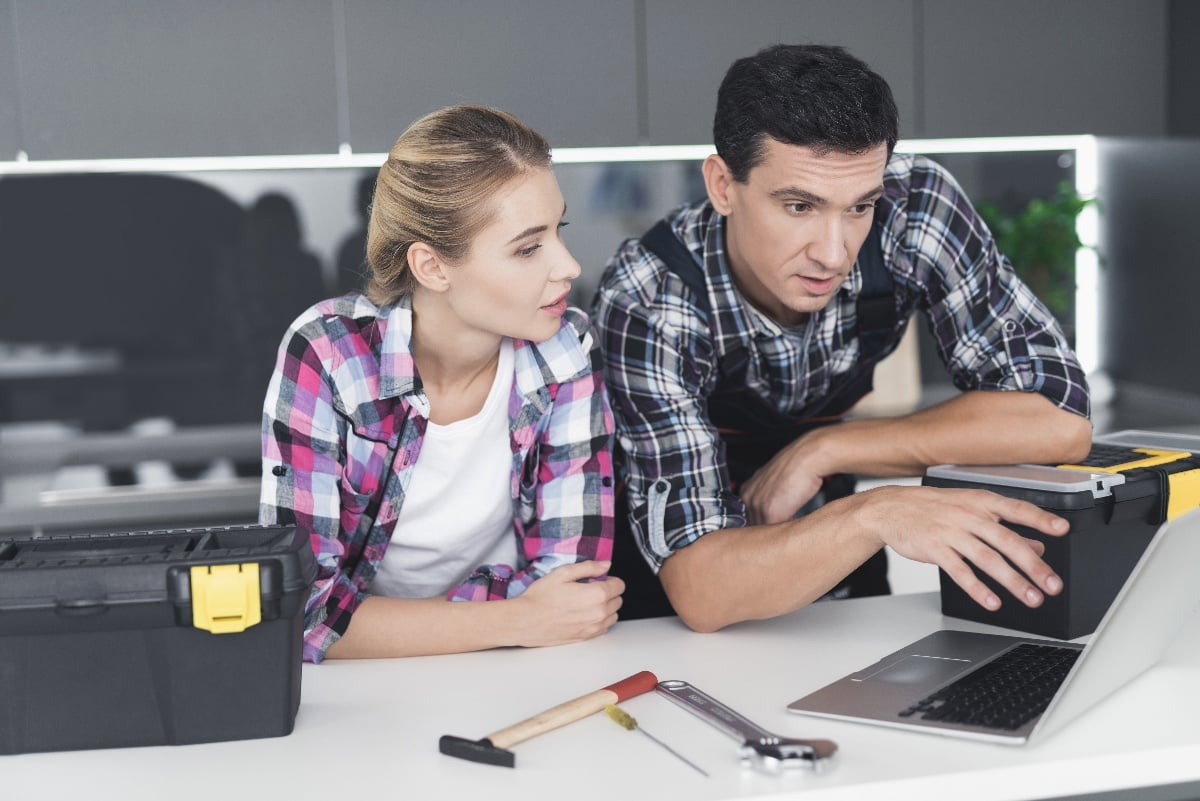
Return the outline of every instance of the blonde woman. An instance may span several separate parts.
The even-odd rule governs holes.
[[[284,337],[264,407],[261,522],[294,524],[309,532],[320,571],[306,606],[304,659],[382,657],[459,652],[502,646],[543,646],[582,640],[602,634],[615,622],[624,583],[606,576],[611,550],[613,504],[612,421],[585,316],[565,301],[580,268],[561,240],[566,205],[550,168],[550,148],[544,139],[507,113],[483,107],[456,106],[423,117],[400,136],[379,172],[368,230],[369,288],[317,304],[298,318]]]

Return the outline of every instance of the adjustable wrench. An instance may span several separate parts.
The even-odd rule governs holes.
[[[801,768],[821,769],[837,750],[837,744],[829,740],[811,740],[780,737],[756,725],[743,716],[686,682],[678,680],[669,680],[658,683],[656,691],[727,734],[741,741],[739,756],[743,766],[769,773],[778,774],[784,769]]]

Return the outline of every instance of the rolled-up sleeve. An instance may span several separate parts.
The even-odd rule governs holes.
[[[615,260],[601,286],[594,311],[606,365],[606,374],[617,426],[618,453],[630,510],[630,525],[642,551],[656,571],[670,554],[712,531],[746,525],[743,501],[731,492],[719,433],[708,417],[705,399],[713,379],[715,359],[705,318],[688,302],[681,282],[650,297],[622,278],[628,261],[652,258],[634,243],[627,243]],[[678,282],[673,275],[662,280]]]

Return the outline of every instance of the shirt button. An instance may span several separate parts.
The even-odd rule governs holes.
[[[272,474],[278,477],[284,476],[287,472],[287,468],[281,465],[277,465],[272,468]]]
[[[602,484],[604,487],[608,487],[612,486],[613,482],[612,478],[608,476],[602,477]]]

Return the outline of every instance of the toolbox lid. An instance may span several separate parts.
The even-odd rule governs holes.
[[[1161,449],[1175,451],[1186,451],[1196,455],[1200,455],[1200,436],[1163,432],[1140,430],[1124,430],[1096,437],[1094,441],[1102,444]]]
[[[0,613],[49,607],[64,610],[113,607],[159,601],[192,605],[193,576],[203,572],[203,587],[218,606],[227,605],[233,568],[237,568],[237,586],[254,584],[254,591],[271,598],[305,590],[315,577],[316,566],[307,535],[293,526],[246,525],[198,529],[56,535],[41,537],[0,538]]]
[[[1090,492],[1093,498],[1112,496],[1112,487],[1124,484],[1127,478],[1119,473],[1100,473],[1033,464],[999,465],[967,465],[945,464],[927,468],[926,477],[977,484],[985,484],[1060,493]]]

